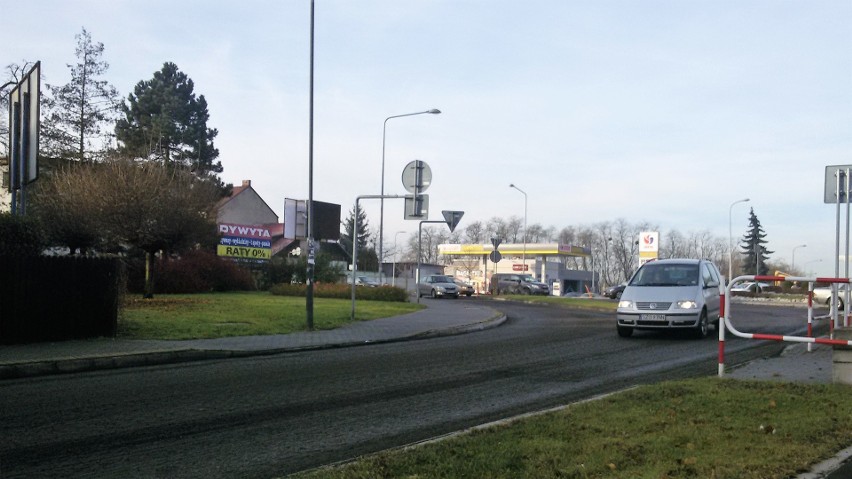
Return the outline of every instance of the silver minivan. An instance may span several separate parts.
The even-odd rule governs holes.
[[[668,259],[648,262],[641,266],[632,277],[623,292],[617,308],[617,330],[620,337],[630,337],[635,329],[678,329],[691,331],[695,337],[702,338],[708,336],[709,322],[718,325],[720,310],[720,290],[721,276],[715,265],[711,261],[692,259]]]

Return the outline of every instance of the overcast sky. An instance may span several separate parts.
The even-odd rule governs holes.
[[[430,219],[441,219],[440,210],[465,210],[460,228],[473,221],[524,215],[524,195],[508,186],[512,182],[528,194],[528,222],[559,228],[624,218],[631,223],[647,222],[686,233],[706,230],[727,239],[730,203],[748,196],[752,201],[732,207],[734,241],[746,232],[749,207],[753,207],[767,234],[772,257],[790,262],[796,245],[796,264],[823,276],[834,276],[835,207],[823,203],[826,165],[852,165],[852,1],[767,1],[358,0],[316,0],[315,39],[314,199],[341,204],[345,216],[358,196],[380,193],[383,123],[386,117],[438,108],[443,113],[391,119],[387,124],[385,194],[406,194],[399,179],[405,163],[420,158],[431,166]],[[85,26],[95,42],[104,42],[109,80],[125,98],[137,82],[148,79],[169,60],[194,80],[196,93],[206,96],[227,183],[247,179],[283,220],[283,199],[308,197],[309,0],[251,1],[1,0],[0,64],[40,60],[46,83],[62,85],[71,79],[66,63],[74,63],[75,36]],[[391,244],[396,231],[416,232],[417,222],[403,220],[403,201],[389,199],[385,205],[385,240]],[[364,201],[371,227],[379,226],[378,201]]]

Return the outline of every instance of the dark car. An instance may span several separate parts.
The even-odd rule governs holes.
[[[492,294],[512,294],[535,295],[550,295],[550,290],[547,284],[537,281],[529,274],[496,273],[492,276],[491,283],[491,290]]]
[[[454,281],[458,288],[459,294],[469,297],[475,292],[475,288],[470,284],[463,281],[459,279],[455,278]]]
[[[603,295],[611,299],[619,299],[621,296],[626,286],[626,282],[621,284],[611,286],[604,291]]]

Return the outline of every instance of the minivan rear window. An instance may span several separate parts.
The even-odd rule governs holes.
[[[698,264],[672,264],[648,263],[640,269],[629,284],[631,286],[683,286],[698,285],[699,275],[699,271]]]

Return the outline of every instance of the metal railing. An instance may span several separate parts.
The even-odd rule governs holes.
[[[838,340],[833,338],[833,332],[835,324],[839,327],[840,323],[837,313],[836,285],[842,283],[850,284],[849,278],[816,278],[746,275],[740,276],[729,282],[720,298],[719,344],[718,371],[719,378],[724,376],[725,366],[724,356],[725,352],[725,336],[727,329],[735,336],[742,338],[751,339],[807,343],[810,352],[812,344],[818,344],[852,346],[852,340]],[[808,315],[807,336],[792,336],[772,334],[741,332],[734,327],[729,316],[730,308],[731,286],[741,281],[796,281],[809,284],[808,291]],[[813,317],[813,294],[814,286],[816,282],[823,283],[829,283],[833,285],[830,316]],[[828,317],[832,317],[830,338],[814,338],[812,326],[814,320]],[[846,300],[845,305],[844,324],[848,326],[849,320],[848,312],[849,308]]]

